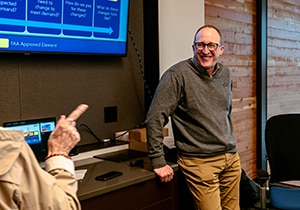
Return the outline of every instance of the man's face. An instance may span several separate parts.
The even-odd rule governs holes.
[[[217,31],[213,28],[204,28],[200,30],[196,36],[195,42],[192,46],[194,54],[201,65],[203,67],[207,70],[213,70],[216,63],[218,57],[222,54],[224,50],[224,46],[218,46],[219,43],[220,45],[220,37]],[[211,46],[208,46],[209,42]],[[199,44],[194,44],[197,43]]]

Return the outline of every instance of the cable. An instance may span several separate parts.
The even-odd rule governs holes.
[[[128,133],[130,130],[138,128],[142,128],[145,127],[145,123],[143,122],[139,124],[138,124],[131,129],[125,131],[119,135],[108,139],[101,139],[90,129],[88,125],[84,124],[80,124],[78,128],[83,127],[85,127],[93,137],[101,143],[104,143],[115,140],[120,137]]]
[[[138,57],[139,65],[140,69],[143,79],[144,85],[151,100],[152,100],[153,96],[149,87],[145,78],[143,67],[142,60],[142,58],[140,54],[136,44],[135,42],[131,31],[129,27],[128,29],[128,33],[134,47],[137,55]]]
[[[128,29],[128,33],[134,47],[138,58],[140,71],[142,75],[145,89],[146,89],[149,97],[152,101],[153,96],[145,78],[143,67],[143,65],[142,58],[135,42],[131,31],[129,27]],[[94,138],[98,141],[102,143],[108,142],[125,135],[126,134],[132,129],[128,130],[127,130],[117,136],[115,136],[109,139],[101,139],[85,124],[80,124],[79,127],[85,127]],[[133,129],[145,127],[145,123],[143,122],[139,124],[138,124],[132,128]]]
[[[85,124],[81,124],[80,123],[79,128],[83,126],[84,127],[88,130],[91,135],[97,140],[102,143],[105,143],[105,141],[97,137],[97,135]]]
[[[142,128],[145,127],[145,123],[144,122],[142,123],[136,125],[136,126],[129,130],[124,131],[124,132],[119,135],[112,138],[109,140],[115,140],[120,137],[123,136],[129,132],[130,130],[138,128]]]
[[[125,131],[119,135],[112,138],[110,139],[112,140],[116,140],[118,138],[123,136],[129,132],[129,130],[128,130],[126,131]]]

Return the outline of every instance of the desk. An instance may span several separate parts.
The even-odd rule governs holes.
[[[150,162],[148,158],[144,156],[144,168],[138,167],[130,167],[128,161],[117,162],[99,159],[95,162],[77,167],[75,169],[87,169],[87,172],[83,180],[79,181],[78,190],[78,196],[83,210],[132,210],[144,209],[151,210],[174,210],[183,209],[188,210],[192,202],[189,200],[187,205],[186,199],[181,199],[186,197],[187,191],[182,189],[181,183],[183,183],[178,173],[177,164],[170,164],[173,168],[175,172],[174,179],[168,183],[161,183],[150,169]],[[124,174],[120,176],[107,181],[99,181],[95,180],[96,176],[112,170],[120,171]],[[180,195],[180,203],[178,198]],[[184,209],[180,207],[184,205]]]

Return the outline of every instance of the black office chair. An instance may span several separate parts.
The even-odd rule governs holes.
[[[300,184],[298,187],[296,183],[300,183],[300,113],[298,114],[285,114],[273,116],[267,120],[265,134],[265,138],[267,157],[269,162],[270,170],[269,184],[270,202],[273,207],[286,210],[300,209]]]

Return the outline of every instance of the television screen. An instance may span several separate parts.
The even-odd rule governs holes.
[[[127,35],[129,8],[129,0],[0,0],[0,52],[7,52],[34,53],[59,53],[116,55],[125,56],[127,52]]]

